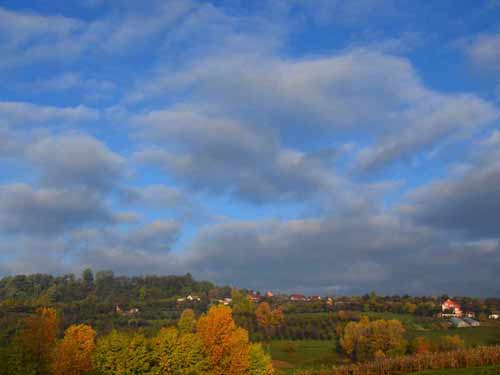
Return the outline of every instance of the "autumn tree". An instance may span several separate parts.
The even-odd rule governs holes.
[[[101,375],[117,375],[123,372],[127,354],[127,349],[130,342],[130,337],[123,333],[113,330],[111,333],[102,337],[97,341],[96,350],[93,357],[93,364],[97,373]]]
[[[412,353],[416,353],[418,354],[426,352],[431,351],[431,344],[428,338],[427,338],[423,336],[417,336],[411,341],[410,345],[410,349]]]
[[[161,329],[157,335],[153,340],[155,359],[159,373],[163,375],[201,375],[208,374],[209,364],[204,355],[203,345],[199,337],[192,333],[181,334],[178,330],[173,327]]]
[[[437,341],[436,346],[438,351],[449,351],[464,348],[465,344],[463,340],[457,335],[449,336],[451,335],[444,335],[446,336],[441,336]]]
[[[80,325],[72,325],[66,330],[64,338],[58,345],[56,349],[52,367],[54,375],[82,375],[88,373],[92,368],[92,355],[95,349],[95,344],[94,340],[96,333],[89,325],[82,324]]]
[[[237,328],[232,317],[232,313],[230,308],[222,305],[217,306],[213,306],[206,315],[200,317],[197,326],[197,333],[200,338],[204,348],[205,353],[211,366],[213,375],[247,375],[249,366],[249,345],[248,332],[241,328]]]
[[[364,361],[385,356],[394,356],[405,353],[407,343],[404,338],[405,329],[401,322],[396,320],[378,320],[370,322],[367,317],[363,317],[359,322],[350,322],[345,326],[343,335],[340,341],[341,346],[346,353],[353,359],[359,361]]]
[[[45,374],[49,372],[53,353],[55,347],[57,334],[59,326],[59,319],[56,310],[52,308],[38,308],[36,315],[28,317],[25,322],[25,326],[20,334],[18,342],[20,346],[19,350],[24,352],[23,356],[32,360],[36,369],[35,373],[40,374]]]
[[[130,335],[112,330],[112,332],[98,340],[96,350],[93,358],[93,362],[96,373],[100,375],[157,375],[154,354],[152,346],[150,342],[147,338],[140,334]]]
[[[264,330],[267,340],[270,340],[272,335],[273,331],[280,326],[283,322],[284,318],[283,313],[281,309],[276,309],[272,310],[270,306],[267,302],[260,303],[255,312],[258,324]]]
[[[261,344],[257,343],[253,343],[250,345],[249,356],[249,375],[274,375],[274,370],[272,365],[271,358],[262,348]]]
[[[178,328],[180,332],[180,333],[184,334],[185,333],[192,333],[195,331],[196,327],[196,320],[194,311],[191,309],[185,309],[182,313],[180,318],[178,322]]]

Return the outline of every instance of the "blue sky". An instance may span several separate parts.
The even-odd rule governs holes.
[[[259,2],[174,0],[145,2],[88,0],[80,1],[0,1],[0,275],[37,272],[57,273],[80,272],[83,268],[112,269],[119,275],[193,273],[196,277],[248,288],[314,293],[355,294],[373,290],[384,293],[500,295],[499,284],[494,282],[500,263],[500,6],[499,0],[422,2],[371,0],[335,1],[264,0]]]

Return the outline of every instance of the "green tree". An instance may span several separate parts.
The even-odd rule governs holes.
[[[93,358],[93,362],[95,370],[99,375],[156,375],[158,370],[155,364],[154,352],[150,341],[142,335],[138,334],[132,336],[122,333],[113,330],[111,333],[101,338],[97,343],[97,347]]]
[[[179,331],[183,334],[188,333],[192,333],[195,331],[196,327],[196,320],[194,311],[191,309],[185,309],[182,313],[180,318],[178,322],[178,327]]]
[[[86,268],[88,269],[83,270],[82,275],[82,281],[85,289],[88,290],[92,290],[94,286],[94,276],[92,271],[90,268]]]
[[[139,299],[143,302],[144,302],[147,296],[147,291],[145,287],[144,286],[139,289]]]
[[[247,295],[238,291],[237,289],[232,289],[231,293],[232,303],[232,310],[234,314],[253,314],[255,309],[254,305]]]
[[[93,364],[96,371],[99,375],[116,375],[121,374],[124,370],[124,365],[126,361],[127,351],[130,341],[130,337],[123,333],[113,330],[111,333],[102,337],[98,340],[95,352],[93,356]]]
[[[262,348],[261,344],[257,343],[250,344],[249,357],[249,375],[274,375],[274,370],[272,365],[271,358]]]
[[[440,351],[449,351],[464,348],[465,344],[463,340],[457,335],[449,336],[451,335],[444,335],[446,336],[441,336],[437,341],[437,349]]]

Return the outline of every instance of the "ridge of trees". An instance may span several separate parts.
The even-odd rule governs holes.
[[[247,331],[236,325],[232,317],[231,307],[220,305],[211,307],[207,313],[202,315],[196,320],[194,313],[186,309],[176,327],[165,327],[152,336],[148,336],[138,330],[128,333],[115,330],[96,339],[96,332],[87,324],[72,325],[67,328],[62,339],[58,338],[59,316],[54,308],[40,308],[35,315],[27,318],[22,329],[16,334],[9,345],[0,349],[0,375],[137,375],[274,375],[274,370],[269,356],[258,343],[250,343]]]

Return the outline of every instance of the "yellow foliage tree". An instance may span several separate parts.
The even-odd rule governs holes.
[[[207,357],[212,369],[212,375],[247,375],[249,366],[249,341],[247,331],[241,328],[237,328],[232,317],[232,312],[230,308],[222,305],[211,307],[207,315],[202,316],[198,321],[197,328],[197,333],[201,340]]]
[[[199,337],[192,333],[180,334],[178,330],[172,327],[161,329],[158,334],[153,340],[153,344],[155,356],[155,361],[159,369],[160,374],[165,375],[203,375],[208,373],[208,363],[204,355],[203,346]]]
[[[378,358],[385,356],[393,356],[404,353],[407,345],[404,336],[405,329],[401,322],[394,320],[378,320],[370,322],[367,317],[363,317],[359,322],[351,322],[346,325],[340,343],[345,352],[355,360],[362,361]]]
[[[182,313],[180,318],[178,322],[178,328],[179,330],[182,334],[187,333],[192,333],[195,331],[196,327],[196,320],[194,311],[191,309],[185,309]]]
[[[263,349],[260,343],[252,343],[250,347],[250,352],[249,354],[250,358],[249,375],[274,375],[274,370],[272,365],[271,358]]]
[[[88,373],[92,368],[92,355],[95,350],[95,338],[96,332],[88,325],[82,324],[80,325],[72,325],[66,330],[64,338],[59,344],[56,349],[55,356],[52,367],[54,375],[80,375]]]

